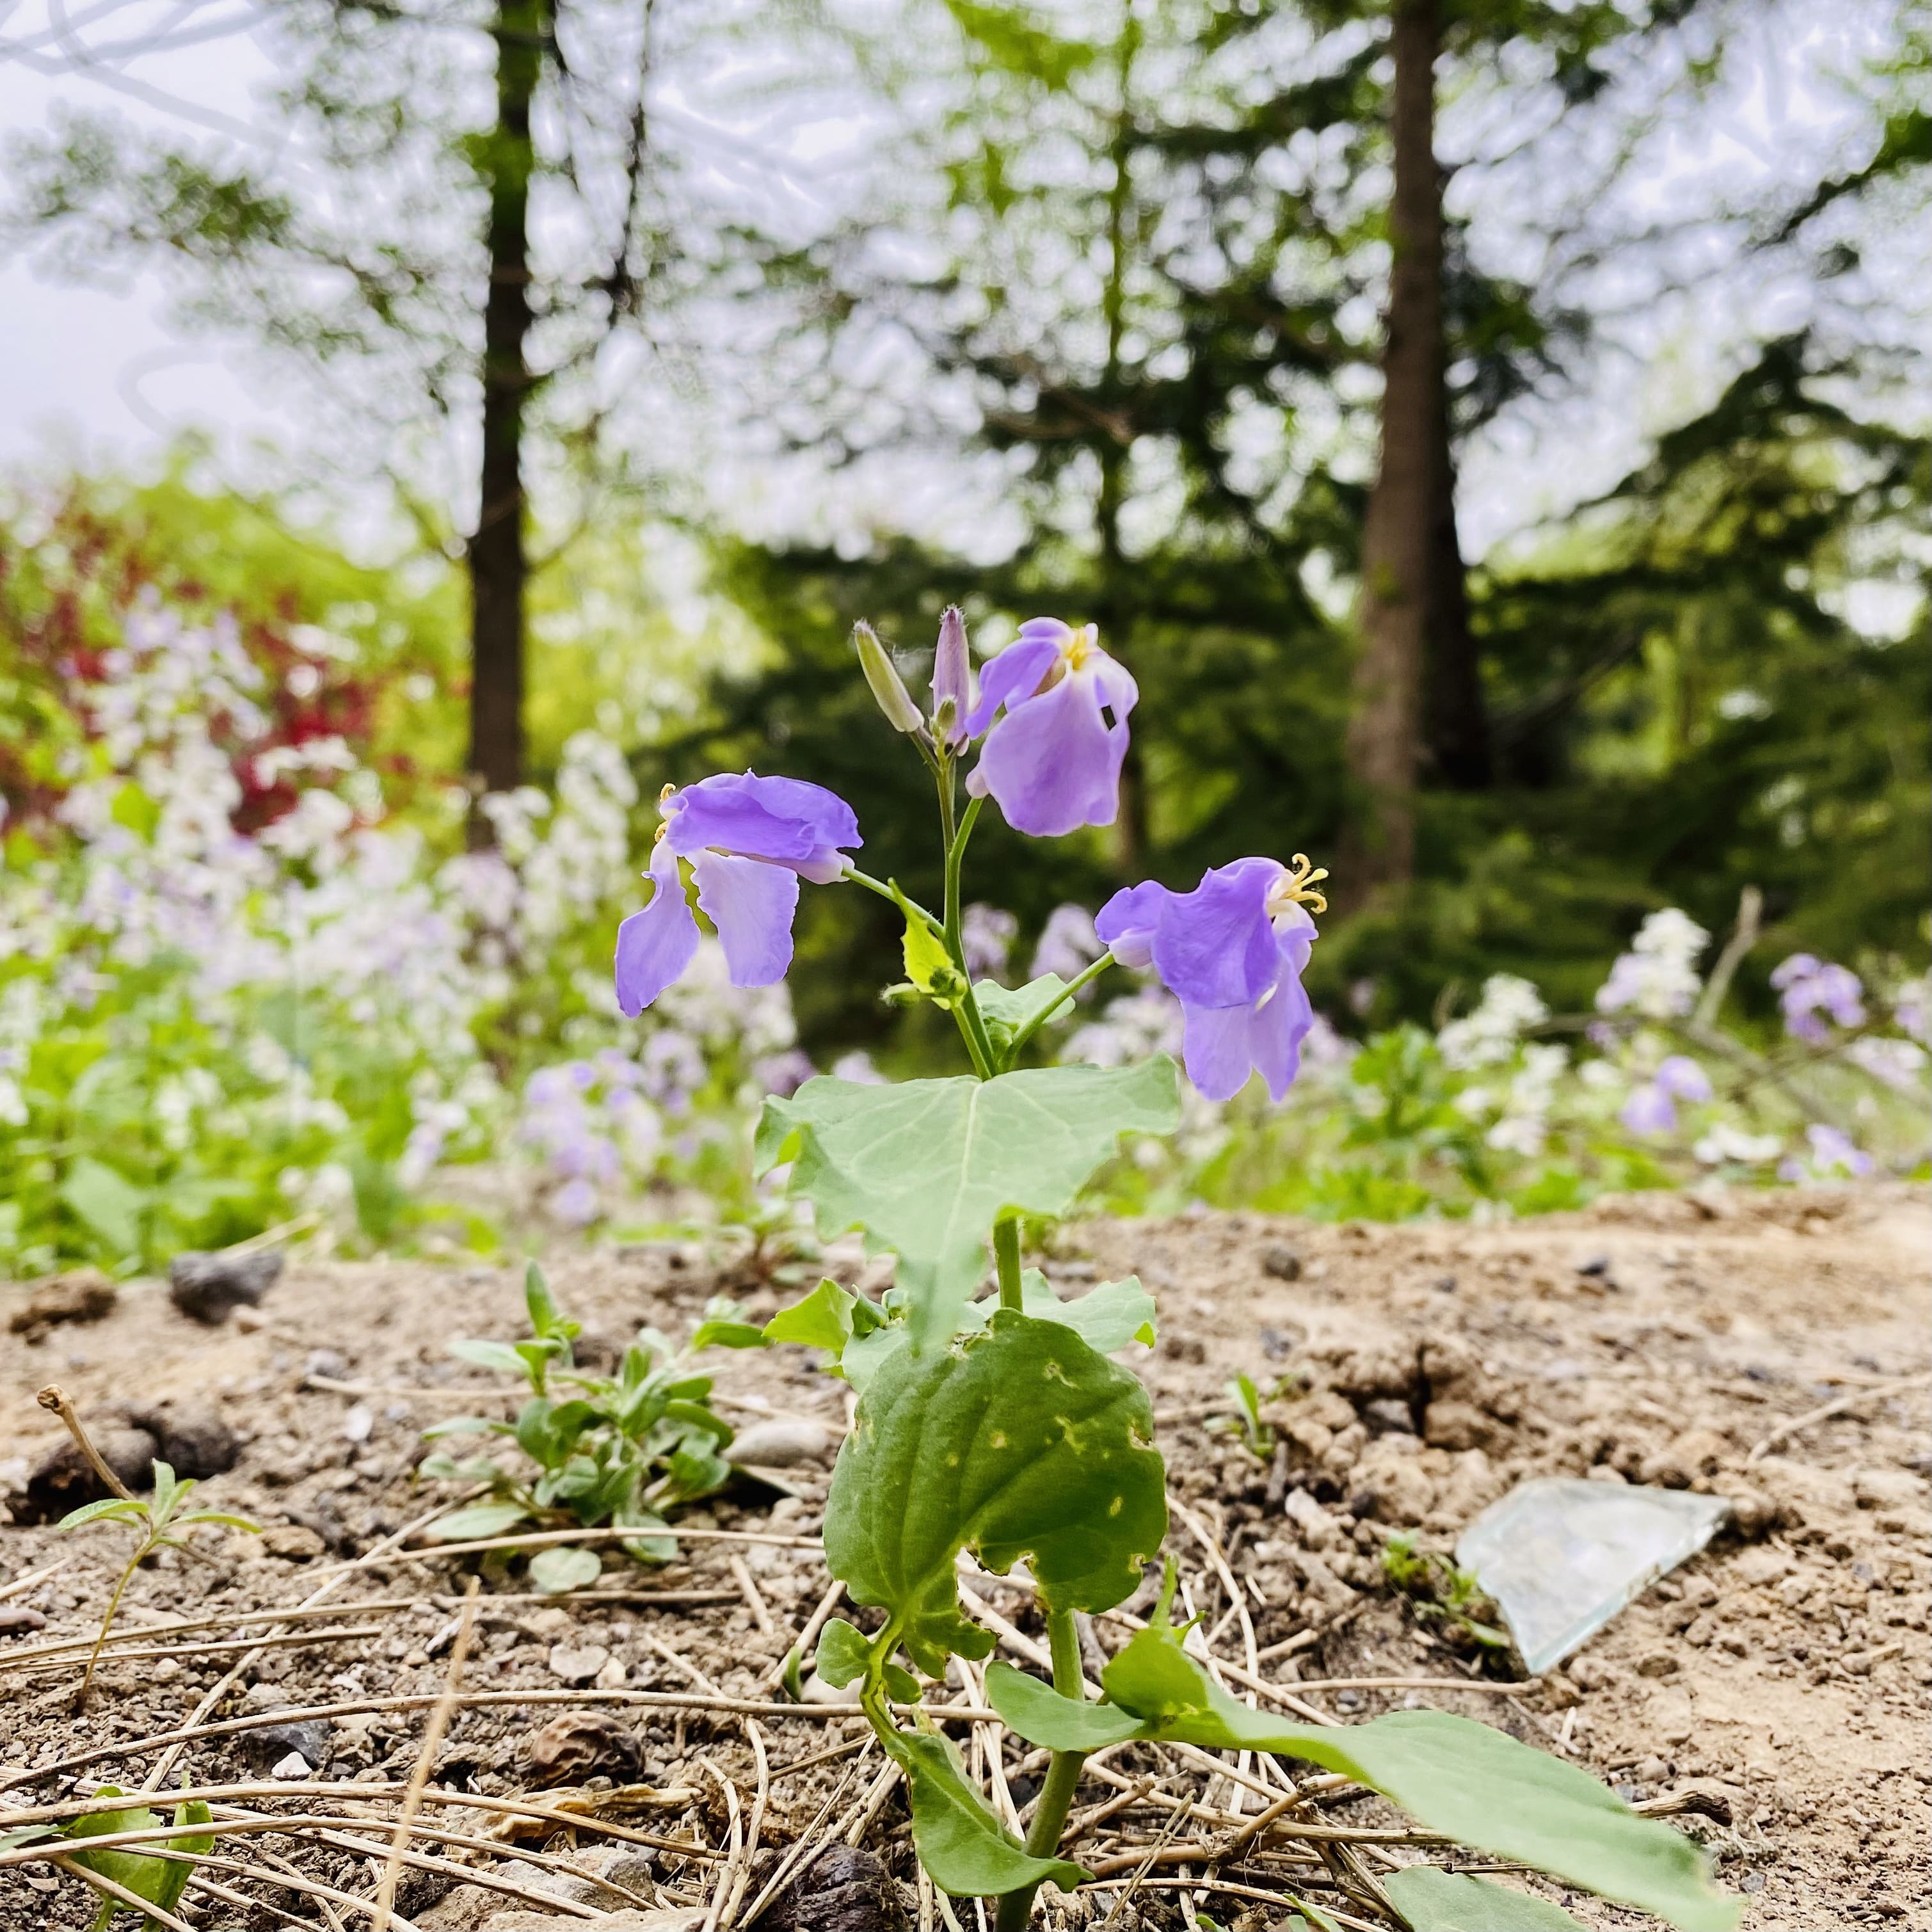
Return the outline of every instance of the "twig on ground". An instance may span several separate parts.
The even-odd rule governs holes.
[[[734,1551],[728,1558],[728,1565],[760,1634],[770,1635],[776,1628],[773,1618],[743,1557]]]
[[[457,1709],[461,1676],[473,1634],[475,1606],[480,1579],[471,1578],[462,1622],[452,1648],[443,1694],[429,1713],[422,1747],[396,1822],[388,1862],[376,1895],[380,1927],[386,1928],[394,1922],[393,1902],[413,1819],[434,1766],[436,1754]]]
[[[1921,1373],[1857,1389],[1799,1416],[1756,1443],[1745,1456],[1746,1467],[1751,1466],[1772,1449],[1818,1423],[1826,1420],[1868,1400],[1884,1397],[1932,1384],[1932,1373]]]
[[[48,1384],[39,1390],[35,1399],[39,1406],[58,1417],[81,1453],[105,1486],[123,1502],[136,1502],[139,1499],[101,1456],[87,1433],[69,1397],[58,1384]]]
[[[770,1777],[762,1732],[755,1719],[746,1719],[744,1729],[753,1754],[757,1773],[757,1785],[747,1832],[745,1854],[731,1884],[730,1892],[718,1921],[720,1932],[730,1932],[748,1886],[757,1857],[770,1792]]]
[[[4,1601],[20,1594],[51,1577],[71,1563],[75,1558],[69,1555],[0,1586],[0,1601]]]
[[[718,1932],[722,1918],[744,1844],[740,1804],[734,1781],[727,1777],[707,1758],[700,1759],[700,1768],[717,1784],[724,1798],[728,1817],[728,1847],[705,1916],[703,1932]]]
[[[869,1727],[866,1736],[850,1746],[858,1752],[857,1757],[822,1804],[804,1832],[783,1856],[772,1874],[740,1921],[740,1932],[747,1932],[787,1883],[802,1876],[820,1852],[829,1847],[830,1839],[814,1844],[814,1836],[860,1771],[878,1741]]]
[[[845,1593],[843,1580],[835,1578],[822,1594],[814,1609],[784,1656],[781,1657],[764,1680],[773,1688],[784,1682],[788,1658],[795,1652],[802,1665],[810,1654],[818,1635]]]

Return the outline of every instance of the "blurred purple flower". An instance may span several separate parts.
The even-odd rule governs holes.
[[[716,927],[734,987],[767,986],[782,978],[793,957],[792,929],[801,877],[824,884],[842,877],[849,861],[841,849],[862,844],[851,808],[830,790],[804,782],[747,773],[708,778],[680,791],[668,788],[660,804],[664,818],[650,862],[652,898],[619,928],[615,967],[618,1005],[631,1017],[652,1004],[688,967],[699,941],[698,926],[685,894],[678,860],[691,860],[700,906]]]
[[[1307,890],[1310,876],[1303,860],[1294,871],[1270,859],[1250,856],[1208,872],[1193,892],[1180,895],[1152,881],[1118,892],[1095,920],[1096,932],[1124,965],[1152,968],[1180,1001],[1185,1014],[1184,1058],[1191,1081],[1207,1098],[1231,1100],[1258,1070],[1275,1101],[1284,1097],[1298,1070],[1300,1046],[1312,1024],[1313,1012],[1300,981],[1316,930],[1301,900],[1322,902]]]
[[[802,1050],[794,1047],[754,1060],[750,1069],[752,1076],[766,1094],[780,1098],[789,1098],[806,1081],[814,1076],[816,1070],[808,1055]]]
[[[1056,619],[1036,618],[1022,624],[1017,639],[988,664],[982,676],[980,698],[964,724],[968,738],[988,733],[967,788],[976,796],[991,794],[1014,829],[1034,836],[1060,836],[1084,825],[1110,825],[1118,814],[1119,776],[1128,741],[1126,720],[1138,700],[1138,687],[1126,669],[1098,647],[1096,628],[1090,624],[1076,630]]]
[[[1771,974],[1771,985],[1780,991],[1786,1031],[1793,1036],[1814,1044],[1828,1040],[1830,1030],[1819,1015],[1824,1012],[1839,1028],[1850,1028],[1864,1024],[1867,1016],[1862,1004],[1862,986],[1858,976],[1843,966],[1821,961],[1807,952],[1789,956]]]
[[[601,1204],[596,1189],[589,1180],[578,1178],[568,1181],[550,1196],[548,1205],[552,1216],[567,1226],[582,1227],[596,1220],[601,1213]]]
[[[1641,1084],[1632,1090],[1619,1114],[1620,1124],[1630,1133],[1648,1136],[1669,1133],[1677,1124],[1676,1110],[1671,1096],[1659,1082],[1651,1082]]]
[[[669,1113],[681,1114],[688,1110],[692,1096],[703,1086],[708,1071],[700,1044],[688,1035],[668,1027],[652,1034],[646,1043],[641,1056],[644,1090],[650,1100]]]
[[[1055,908],[1042,930],[1031,964],[1030,976],[1038,978],[1050,973],[1070,982],[1108,950],[1096,933],[1094,916],[1079,904],[1068,903]]]
[[[1822,1124],[1814,1124],[1807,1127],[1806,1136],[1811,1148],[1810,1165],[1814,1173],[1821,1176],[1836,1172],[1854,1177],[1868,1175],[1873,1169],[1873,1160],[1839,1129]]]
[[[966,906],[962,920],[962,937],[968,976],[971,979],[996,978],[1005,968],[1018,926],[1018,919],[1011,913],[982,902]]]

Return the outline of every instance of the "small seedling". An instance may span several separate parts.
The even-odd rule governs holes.
[[[1226,1385],[1225,1393],[1236,1406],[1232,1426],[1240,1436],[1244,1447],[1264,1464],[1272,1462],[1276,1439],[1274,1427],[1264,1420],[1260,1412],[1263,1396],[1253,1381],[1246,1373],[1239,1373]]]
[[[74,1704],[76,1712],[84,1711],[98,1660],[128,1582],[143,1562],[164,1548],[187,1548],[186,1532],[203,1525],[219,1525],[259,1534],[258,1525],[236,1514],[218,1510],[182,1509],[184,1501],[196,1485],[193,1480],[178,1480],[168,1462],[154,1461],[152,1495],[145,1500],[126,1493],[82,1505],[65,1516],[57,1527],[65,1532],[100,1521],[126,1524],[136,1532],[133,1550],[110,1599]]]
[[[1462,1568],[1442,1552],[1421,1548],[1414,1532],[1403,1532],[1390,1536],[1382,1553],[1383,1572],[1391,1585],[1408,1598],[1418,1618],[1442,1625],[1453,1641],[1460,1640],[1462,1645],[1506,1654],[1511,1648],[1511,1637],[1495,1620],[1498,1612],[1473,1572]]]
[[[194,1868],[192,1861],[214,1850],[213,1834],[189,1828],[212,1824],[212,1812],[205,1802],[193,1801],[176,1806],[172,1821],[178,1834],[152,1850],[136,1846],[72,1850],[56,1859],[87,1880],[102,1880],[171,1915],[178,1906]],[[0,1851],[25,1846],[156,1829],[164,1821],[148,1807],[136,1803],[122,1809],[90,1812],[62,1826],[41,1825],[0,1834]],[[105,1892],[91,1932],[110,1932],[118,1914],[137,1908]],[[125,1795],[116,1786],[101,1786],[94,1796],[110,1798]],[[161,1922],[143,1913],[142,1932],[158,1932]]]
[[[531,1264],[525,1282],[532,1339],[513,1344],[486,1340],[458,1341],[453,1352],[464,1360],[524,1378],[531,1392],[514,1423],[478,1417],[452,1418],[425,1432],[426,1440],[484,1433],[509,1438],[539,1470],[533,1480],[485,1456],[460,1459],[439,1450],[418,1465],[422,1477],[488,1484],[490,1497],[440,1519],[431,1533],[443,1541],[499,1538],[528,1522],[543,1527],[614,1526],[642,1532],[665,1531],[667,1509],[715,1492],[731,1474],[722,1453],[734,1432],[708,1406],[712,1378],[688,1372],[689,1358],[707,1346],[763,1346],[763,1330],[739,1319],[736,1305],[715,1300],[682,1349],[654,1328],[641,1330],[612,1377],[586,1375],[575,1366],[572,1346],[581,1327],[560,1310],[539,1268]],[[530,1580],[544,1592],[565,1592],[594,1580],[601,1567],[596,1551],[561,1545],[543,1550],[530,1564]],[[675,1553],[675,1542],[664,1534],[642,1534],[622,1545],[638,1562],[663,1562]]]

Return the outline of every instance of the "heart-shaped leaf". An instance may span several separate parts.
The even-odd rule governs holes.
[[[1142,1384],[1065,1326],[1000,1310],[985,1334],[932,1356],[901,1349],[886,1358],[862,1395],[836,1468],[824,1528],[828,1562],[856,1603],[886,1607],[916,1664],[938,1676],[949,1652],[983,1656],[992,1639],[958,1615],[953,1559],[963,1546],[996,1572],[1026,1556],[1044,1601],[1058,1609],[1098,1611],[1120,1602],[1138,1586],[1142,1560],[1159,1548],[1167,1526],[1163,1462],[1154,1447],[1151,1409]]]
[[[757,1132],[757,1162],[760,1172],[785,1160],[794,1162],[791,1190],[812,1201],[823,1234],[862,1226],[872,1249],[891,1249],[898,1256],[898,1285],[908,1293],[913,1342],[924,1352],[950,1341],[962,1310],[986,1270],[987,1234],[995,1220],[1014,1211],[1060,1216],[1124,1132],[1168,1132],[1178,1122],[1178,1102],[1174,1063],[1161,1057],[1131,1069],[1067,1066],[1024,1070],[983,1082],[966,1077],[872,1087],[822,1076],[806,1082],[790,1099],[768,1099]]]
[[[1134,1340],[1154,1346],[1155,1301],[1136,1276],[1098,1285],[1077,1299],[1062,1301],[1041,1271],[1028,1268],[1022,1273],[1023,1312],[1033,1318],[1058,1322],[1076,1330],[1099,1354],[1110,1354]],[[970,1304],[964,1312],[962,1326],[970,1330],[980,1328],[998,1305],[995,1300]]]
[[[158,1857],[136,1847],[94,1850],[77,1849],[71,1854],[74,1864],[117,1885],[139,1898],[172,1913],[178,1903],[194,1868],[187,1861]],[[90,1813],[71,1822],[61,1835],[72,1839],[157,1828],[164,1821],[145,1805],[135,1804],[121,1810]],[[176,1808],[172,1822],[184,1832],[165,1841],[170,1850],[200,1854],[212,1851],[214,1840],[212,1834],[187,1832],[185,1828],[208,1824],[212,1816],[207,1805],[199,1801]],[[122,1796],[116,1787],[103,1786],[96,1796]],[[123,1908],[110,1898],[112,1916]]]

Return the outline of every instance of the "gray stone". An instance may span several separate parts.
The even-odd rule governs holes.
[[[830,1432],[820,1424],[802,1418],[776,1418],[753,1424],[738,1431],[724,1452],[727,1460],[735,1465],[782,1468],[824,1462],[832,1444]]]
[[[176,1255],[170,1263],[170,1298],[178,1311],[204,1325],[220,1326],[238,1306],[256,1306],[281,1274],[286,1258],[279,1250],[265,1250],[244,1255],[189,1251]]]

